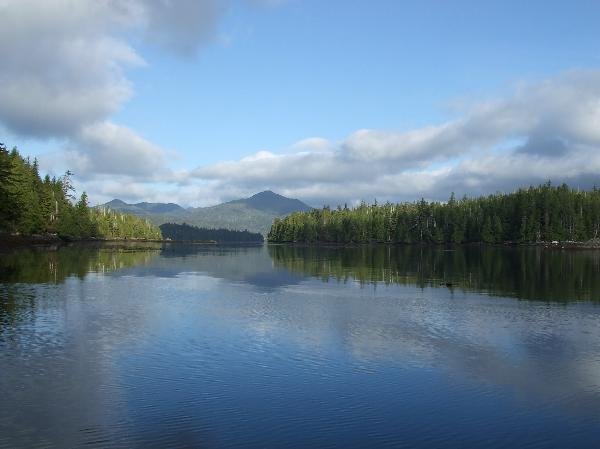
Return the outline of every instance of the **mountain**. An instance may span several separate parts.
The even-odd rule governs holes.
[[[177,204],[173,203],[151,203],[143,202],[137,204],[137,208],[138,207],[145,211],[149,213],[160,213],[158,214],[182,212],[186,210]]]
[[[128,204],[118,199],[113,200],[101,206],[147,218],[155,224],[160,225],[166,223],[185,223],[195,226],[207,228],[222,228],[234,230],[246,230],[267,235],[274,218],[284,216],[297,211],[307,211],[313,208],[299,200],[288,198],[271,191],[263,191],[248,198],[231,201],[214,206],[185,209],[175,203],[144,203]]]
[[[246,199],[236,200],[224,204],[242,204],[251,209],[267,212],[271,212],[277,215],[287,215],[293,212],[302,211],[307,211],[313,209],[298,199],[291,199],[268,190],[256,194]]]
[[[119,199],[115,199],[101,206],[107,207],[113,210],[129,213],[131,214],[143,216],[155,214],[175,214],[185,212],[185,209],[174,203],[152,203],[144,202],[133,204],[128,204]]]

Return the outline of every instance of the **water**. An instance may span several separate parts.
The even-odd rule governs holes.
[[[144,249],[77,246],[52,251],[30,250],[0,254],[0,448],[71,447],[333,447],[538,448],[597,447],[600,440],[600,252],[553,252],[539,249],[399,247],[395,248],[314,249],[281,246],[233,248],[154,245]]]

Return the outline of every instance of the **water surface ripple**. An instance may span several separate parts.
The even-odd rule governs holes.
[[[372,248],[326,249],[282,247],[188,247],[174,246],[125,249],[77,246],[52,251],[28,250],[0,255],[0,448],[98,447],[181,448],[289,447],[498,448],[595,448],[600,437],[600,269],[598,253],[494,248]]]

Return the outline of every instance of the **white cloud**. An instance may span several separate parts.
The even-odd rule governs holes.
[[[71,167],[80,174],[99,173],[127,174],[141,176],[161,168],[165,158],[165,151],[135,134],[133,130],[110,123],[109,118],[133,95],[133,88],[125,73],[128,67],[144,65],[144,61],[131,44],[141,37],[177,54],[190,55],[212,37],[221,13],[227,4],[225,0],[0,0],[0,106],[0,121],[8,130],[25,137],[63,140],[67,149],[67,159],[77,165]]]
[[[188,174],[191,180],[211,180],[217,192],[222,186],[235,185],[249,193],[268,188],[318,204],[352,202],[375,199],[406,200],[421,198],[446,199],[452,190],[459,194],[483,194],[499,191],[510,191],[520,186],[545,182],[549,180],[587,187],[600,182],[600,71],[574,71],[541,82],[519,85],[508,97],[472,104],[460,117],[442,124],[400,132],[377,130],[358,130],[338,144],[319,138],[309,138],[291,146],[294,151],[277,154],[265,151],[234,161],[226,161],[193,170]]]
[[[69,164],[77,175],[85,175],[89,177],[105,174],[139,176],[149,179],[156,179],[167,176],[169,171],[166,167],[165,153],[161,148],[141,137],[129,128],[106,121],[85,126],[73,139],[71,144],[72,148],[66,153]]]
[[[299,141],[290,146],[290,150],[294,152],[300,153],[304,153],[308,152],[315,153],[321,152],[325,153],[330,152],[334,149],[334,143],[326,139],[318,137],[309,137],[311,138],[306,138]]]
[[[135,167],[136,171],[128,169],[126,181],[111,184],[112,190],[101,189],[97,178],[93,187],[103,199],[110,194],[135,200],[178,201],[185,205],[206,205],[250,195],[264,189],[271,189],[288,196],[300,198],[314,205],[355,203],[362,199],[369,201],[432,199],[445,200],[453,190],[458,196],[485,194],[548,181],[566,182],[574,186],[589,187],[600,182],[600,135],[596,126],[600,111],[600,71],[575,71],[544,81],[519,86],[507,97],[473,104],[458,117],[446,123],[400,132],[377,130],[358,130],[339,143],[316,137],[301,140],[279,153],[263,150],[237,160],[221,162],[187,171],[172,172],[164,169],[160,171],[165,159],[160,149],[133,135],[131,131],[107,123],[79,136],[88,152],[77,152],[83,159],[77,166],[117,174],[120,166]],[[119,141],[125,142],[135,156],[129,159],[117,151]],[[135,161],[153,160],[155,162],[136,165]],[[164,182],[161,186],[152,185],[158,178]],[[113,167],[103,159],[109,153],[105,160],[117,161]]]
[[[36,137],[68,137],[83,125],[102,119],[114,112],[131,96],[132,87],[123,74],[124,67],[143,63],[141,58],[127,43],[112,37],[110,33],[119,30],[124,19],[109,7],[107,2],[48,0],[43,2],[28,0],[0,0],[0,17],[4,18],[0,32],[0,120],[10,129],[19,134]]]

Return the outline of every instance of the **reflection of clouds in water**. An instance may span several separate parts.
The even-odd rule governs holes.
[[[115,276],[133,275],[138,276],[154,276],[166,278],[179,276],[183,274],[188,275],[195,274],[213,277],[235,282],[244,282],[266,290],[272,290],[285,285],[297,284],[304,276],[291,273],[286,269],[274,268],[272,259],[265,246],[256,246],[238,247],[234,246],[210,247],[199,245],[171,244],[165,246],[160,257],[143,266],[136,266],[116,272]]]
[[[0,447],[18,447],[13,443],[19,440],[19,446],[28,447],[60,441],[62,447],[77,447],[103,438],[108,426],[114,426],[126,417],[127,413],[122,395],[123,387],[115,367],[118,356],[141,343],[154,318],[152,308],[143,308],[143,303],[151,295],[143,288],[128,288],[129,282],[126,278],[115,281],[100,275],[91,275],[82,281],[73,277],[58,285],[19,285],[18,289],[35,290],[35,298],[22,313],[22,319],[3,324],[0,336],[0,364],[3,368],[0,383],[3,403],[13,406],[0,408],[0,421],[7,430],[0,439]],[[0,285],[4,292],[7,285]]]
[[[249,394],[254,402],[265,396],[303,397],[306,385],[286,377],[291,373],[310,373],[312,382],[324,381],[333,392],[356,381],[355,373],[381,375],[369,387],[378,392],[410,390],[414,380],[405,373],[409,371],[444,378],[458,391],[458,406],[470,392],[480,397],[497,394],[538,406],[559,404],[562,408],[596,417],[600,404],[600,309],[591,303],[562,304],[519,301],[442,288],[395,285],[325,282],[315,278],[297,276],[291,283],[286,269],[274,269],[265,248],[211,251],[174,257],[135,258],[145,265],[120,269],[108,275],[88,274],[82,280],[71,277],[59,285],[0,284],[0,292],[22,292],[20,307],[2,308],[5,319],[0,325],[0,364],[6,372],[0,379],[5,404],[18,404],[18,410],[0,405],[0,420],[13,428],[39,429],[36,436],[53,442],[62,438],[70,447],[99,438],[106,429],[140,443],[167,431],[166,437],[176,441],[180,430],[207,430],[218,404],[220,416],[228,418],[240,401],[237,394]],[[190,417],[203,413],[194,429]],[[343,406],[356,406],[350,394]]]
[[[23,446],[34,446],[45,441],[63,441],[66,448],[80,445],[83,435],[77,433],[68,423],[74,413],[91,428],[101,423],[106,414],[105,403],[114,401],[110,384],[114,383],[101,355],[102,345],[97,344],[97,335],[90,320],[79,321],[78,307],[72,303],[77,295],[73,281],[52,288],[47,296],[41,291],[34,307],[29,309],[25,318],[14,326],[4,328],[3,337],[4,347],[0,354],[0,363],[3,367],[3,374],[0,378],[0,390],[5,404],[12,404],[11,409],[0,407],[1,420],[8,430],[4,432],[4,445],[8,446],[10,442],[20,441]],[[41,404],[54,404],[52,414]],[[25,433],[15,441],[19,431]],[[65,351],[70,355],[67,361],[64,356]],[[15,352],[21,354],[18,358],[14,357]],[[75,363],[76,359],[85,363]]]
[[[423,290],[399,286],[371,288],[359,288],[355,285],[328,285],[315,280],[282,289],[276,300],[253,294],[250,298],[239,300],[240,295],[232,294],[215,306],[224,325],[231,321],[242,325],[258,339],[274,342],[285,342],[310,357],[319,357],[324,364],[333,351],[341,351],[351,355],[355,364],[376,370],[387,365],[412,366],[420,369],[441,370],[465,383],[473,381],[510,387],[522,398],[561,403],[576,408],[577,401],[600,406],[600,391],[598,384],[600,349],[600,318],[595,307],[583,304],[565,306],[522,302],[473,294],[454,294],[452,298],[447,290],[431,288]]]
[[[600,356],[598,357],[592,357],[578,361],[575,367],[577,374],[582,380],[582,384],[588,386],[590,391],[600,395]]]
[[[197,293],[218,288],[223,283],[222,279],[211,277],[194,272],[181,272],[176,275],[178,289],[183,290],[192,291]],[[169,286],[164,288],[171,288],[170,284]]]

